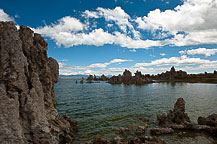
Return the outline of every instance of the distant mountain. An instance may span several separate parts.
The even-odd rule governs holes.
[[[81,75],[77,74],[79,75],[59,75],[59,77],[82,77],[86,78],[90,75]],[[112,77],[114,75],[106,75],[106,77]],[[97,76],[95,77],[99,77],[101,76]]]
[[[59,75],[59,77],[82,77],[87,78],[89,76],[87,75]]]

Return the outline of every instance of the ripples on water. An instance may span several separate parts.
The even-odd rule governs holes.
[[[186,111],[191,119],[196,123],[198,116],[207,116],[213,113],[217,113],[217,86],[214,84],[204,84],[198,83],[194,84],[188,83],[154,83],[141,86],[129,85],[112,85],[107,83],[75,84],[76,78],[60,78],[58,83],[55,86],[55,92],[58,103],[57,108],[60,114],[67,114],[73,119],[79,121],[79,131],[77,135],[78,139],[78,143],[90,140],[94,135],[99,134],[109,138],[113,137],[117,128],[122,127],[135,127],[139,125],[143,125],[145,124],[136,117],[139,115],[150,119],[152,126],[156,126],[156,114],[161,114],[173,108],[173,106],[177,98],[182,97],[186,100]]]

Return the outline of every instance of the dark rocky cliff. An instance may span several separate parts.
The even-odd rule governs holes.
[[[71,120],[67,117],[63,117],[59,115],[55,107],[56,101],[54,90],[54,85],[58,80],[58,74],[59,66],[55,59],[47,57],[47,43],[40,35],[35,33],[27,27],[21,26],[18,31],[13,22],[0,22],[0,127],[0,142],[5,143],[64,143],[68,142],[69,143],[73,140],[76,122]]]

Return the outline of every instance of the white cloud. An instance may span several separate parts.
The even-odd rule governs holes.
[[[110,65],[115,63],[120,64],[124,62],[129,62],[134,60],[117,59],[114,59],[110,61],[105,63],[97,63],[86,66],[69,66],[71,65],[66,63],[60,62],[59,61],[60,70],[60,74],[67,74],[65,75],[74,74],[88,74],[94,71],[92,69],[96,68],[100,68],[101,70],[101,72],[99,70],[98,73],[104,73],[102,72],[106,73],[106,71],[104,70],[101,69],[103,69]]]
[[[8,14],[3,11],[3,9],[0,9],[0,21],[14,21],[14,19],[8,15]]]
[[[114,44],[120,45],[120,46],[129,48],[140,49],[138,48],[148,49],[153,46],[160,46],[168,44],[166,42],[149,40],[145,40],[137,39],[138,40],[133,39],[130,37],[120,33],[121,32],[115,32],[115,35]]]
[[[136,49],[132,49],[132,50],[129,51],[131,52],[136,52]]]
[[[189,50],[179,51],[180,54],[197,55],[204,55],[208,57],[208,56],[215,55],[217,53],[217,49],[213,49],[201,48],[197,48],[199,49],[195,49]]]
[[[98,63],[83,67],[81,66],[74,67],[70,67],[67,65],[63,66],[65,67],[60,67],[60,74],[66,74],[64,75],[75,74],[90,74],[103,75],[101,74],[110,75],[115,75],[122,74],[125,69],[127,69],[134,73],[138,70],[142,72],[144,74],[155,74],[163,72],[170,70],[171,65],[176,66],[176,70],[183,70],[192,73],[198,73],[198,71],[207,71],[207,69],[213,69],[217,68],[217,61],[203,60],[204,59],[194,58],[189,58],[185,56],[181,56],[183,57],[174,57],[166,59],[161,59],[154,61],[150,63],[137,63],[136,65],[129,67],[115,67],[107,68],[107,66],[113,63],[116,63],[130,61],[132,60],[115,59],[110,61],[111,62],[103,63]],[[156,67],[145,67],[147,66],[158,66]],[[93,68],[99,68],[98,70],[94,70]],[[208,72],[212,72],[214,71],[210,71]]]
[[[49,26],[40,27],[34,30],[37,32],[43,33],[51,31],[50,32],[50,33],[54,33],[56,34],[66,32],[75,32],[82,31],[84,26],[78,19],[68,16],[66,16],[64,17],[60,19],[59,19],[57,24],[54,23]]]
[[[158,9],[155,10],[148,13],[148,15],[143,17],[138,17],[136,20],[140,29],[155,31],[156,30],[161,30],[169,33],[175,36],[175,38],[170,41],[170,43],[178,46],[191,45],[200,44],[204,44],[217,43],[217,26],[216,28],[217,22],[217,0],[206,0],[202,1],[196,0],[185,0],[183,5],[178,6],[172,10],[167,10],[163,12],[162,12]],[[186,34],[178,34],[178,32],[183,32]]]
[[[149,12],[147,16],[141,17],[134,19],[129,16],[120,6],[113,9],[99,7],[94,11],[85,10],[81,15],[86,19],[83,23],[79,20],[70,16],[66,16],[49,25],[45,25],[44,27],[32,28],[34,31],[52,39],[60,46],[69,47],[80,45],[89,45],[102,46],[106,44],[113,44],[128,48],[136,49],[140,48],[147,49],[154,46],[158,47],[168,45],[184,46],[187,45],[212,44],[217,44],[217,0],[206,0],[202,1],[196,0],[185,0],[183,4],[178,6],[171,10],[161,11],[158,9]],[[97,28],[96,21],[90,24],[92,22],[87,19],[92,18],[96,19],[100,18],[104,18],[106,22],[105,26],[112,27],[117,25],[120,29],[119,31],[110,32],[101,28]],[[153,39],[159,39],[161,40],[141,39],[141,34],[134,26],[136,21],[139,29],[148,30],[152,32]],[[0,20],[2,21],[13,20],[13,18],[8,16],[1,8],[0,11]]]
[[[212,61],[198,58],[190,58],[185,55],[184,55],[180,57],[178,57],[164,58],[152,61],[150,62],[152,63],[137,63],[136,62],[135,67],[139,67],[156,66],[160,66],[171,65],[176,66],[187,65],[191,65],[206,64],[210,64],[215,62],[216,61]]]
[[[69,47],[79,45],[89,45],[102,46],[106,44],[114,44],[122,46],[120,47],[135,48],[142,48],[147,49],[152,46],[161,46],[167,44],[167,43],[159,41],[145,40],[138,39],[134,39],[119,32],[114,32],[114,34],[110,34],[109,32],[105,32],[104,30],[100,28],[94,30],[89,33],[85,33],[82,31],[84,26],[80,21],[74,18],[70,17],[65,17],[61,19],[59,19],[57,24],[52,24],[51,26],[47,26],[36,28],[37,29],[31,28],[36,32],[42,34],[56,41],[56,44],[60,46],[63,45],[66,47]],[[82,32],[77,32],[80,31]]]
[[[58,62],[60,69],[68,65],[67,63],[62,62]]]
[[[165,56],[167,54],[164,53],[160,53],[161,56]]]
[[[135,38],[140,38],[140,32],[139,32],[135,30],[133,25],[130,22],[131,18],[121,7],[117,7],[113,9],[108,9],[100,7],[99,6],[96,10],[98,11],[92,11],[86,10],[83,14],[84,17],[89,18],[98,18],[103,17],[108,22],[115,22],[119,27],[125,34],[128,32],[132,32]],[[127,30],[128,27],[130,31]],[[108,26],[110,26],[109,24]]]
[[[89,33],[90,34],[82,33],[74,33],[70,31],[59,31],[52,27],[46,26],[45,27],[37,29],[35,29],[35,31],[48,37],[55,40],[57,45],[64,45],[65,47],[69,47],[79,45],[89,45],[102,46],[105,44],[112,44],[113,42],[114,36],[108,33],[109,32],[104,32],[104,30],[100,28],[101,29],[96,29]]]
[[[120,29],[124,31],[126,34],[127,28],[127,26],[133,29],[133,27],[129,21],[127,20],[130,19],[130,16],[126,13],[125,12],[122,8],[121,10],[121,7],[117,7],[114,9],[105,9],[100,7],[98,8],[97,9],[99,13],[99,15],[104,17],[106,21],[114,21],[118,26],[119,24]]]
[[[99,16],[97,12],[93,11],[86,10],[84,11],[82,16],[88,18],[99,18]]]
[[[118,63],[133,61],[131,60],[117,59],[116,59],[111,60],[110,62],[104,63],[100,63],[92,64],[88,66],[84,67],[88,69],[95,68],[104,68],[111,64]]]
[[[133,19],[120,7],[116,7],[115,9],[97,8],[96,11],[91,11],[87,10],[82,14],[86,19],[91,18],[104,18],[108,23],[106,24],[108,27],[115,24],[119,26],[121,30],[120,32],[116,31],[112,33],[108,32],[101,28],[95,29],[89,25],[89,22],[82,24],[78,19],[71,17],[64,17],[57,22],[57,23],[35,29],[35,31],[44,35],[56,41],[57,45],[64,45],[65,47],[69,47],[79,45],[89,45],[102,46],[106,44],[115,44],[124,47],[136,49],[140,48],[147,49],[154,46],[174,45],[179,46],[191,45],[206,44],[212,44],[217,43],[217,26],[216,28],[217,22],[217,4],[216,0],[212,1],[211,0],[207,0],[203,2],[199,2],[195,0],[186,0],[183,5],[177,7],[173,10],[167,10],[162,12],[158,9],[152,11],[146,16],[142,17],[138,17],[135,21],[137,22],[140,29],[151,30],[154,37],[158,39],[165,39],[163,40],[156,40],[144,39],[146,40],[140,38],[140,32],[135,29],[132,23]],[[175,38],[166,38],[173,35]],[[83,31],[88,28],[90,32]],[[134,36],[134,38],[130,36],[131,32]],[[156,30],[160,30],[160,32],[155,33]]]

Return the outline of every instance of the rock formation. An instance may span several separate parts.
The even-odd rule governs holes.
[[[27,27],[21,26],[19,32],[13,22],[0,22],[0,127],[0,141],[3,143],[17,143],[21,144],[32,143],[46,143],[50,144],[61,143],[68,143],[72,141],[74,137],[74,132],[76,129],[76,122],[71,120],[67,116],[63,117],[59,115],[55,107],[56,103],[56,100],[54,92],[54,85],[58,80],[58,72],[59,68],[56,60],[47,56],[47,44],[40,34],[37,34]]]
[[[123,75],[114,76],[109,79],[109,83],[114,84],[120,84],[122,83],[127,85],[131,84],[140,85],[151,83],[153,82],[152,80],[147,77],[143,75],[142,74],[141,72],[137,71],[136,70],[135,76],[132,76],[132,74],[129,70],[125,69],[125,72],[124,70]]]
[[[97,78],[96,75],[92,76],[94,75],[89,75],[87,79],[87,81],[91,82],[92,83],[91,81],[107,81],[110,79],[103,74],[101,76]]]
[[[213,127],[217,127],[217,114],[213,114],[207,117],[208,118],[200,117],[198,119],[198,124],[203,125],[205,125]]]
[[[175,124],[176,126],[176,124],[181,125],[189,124],[191,122],[189,117],[188,116],[186,112],[185,114],[185,102],[183,98],[178,98],[175,104],[174,105],[174,109],[170,111],[166,114],[160,115],[157,116],[157,119],[159,123],[159,125],[167,127],[170,127]]]
[[[208,118],[202,117],[200,116],[198,119],[198,124],[192,123],[190,120],[190,119],[185,111],[185,102],[183,98],[178,98],[174,106],[174,109],[168,112],[167,115],[163,114],[164,115],[159,115],[157,116],[158,124],[161,126],[166,127],[166,129],[158,128],[153,130],[153,129],[151,130],[153,134],[165,134],[171,132],[168,128],[171,128],[175,130],[188,130],[194,132],[203,132],[207,133],[212,136],[217,137],[217,114],[213,114],[207,117]],[[146,130],[145,127],[143,131]]]
[[[204,126],[203,130],[216,137],[217,137],[217,114],[213,114],[207,117],[208,118],[202,117],[200,116],[198,119],[198,123],[199,125],[203,125]]]
[[[155,79],[159,80],[163,80],[172,81],[176,79],[181,79],[189,77],[188,76],[187,72],[180,70],[181,71],[176,71],[174,67],[173,67],[169,70],[171,71],[167,71],[157,75],[156,77],[155,75]]]

